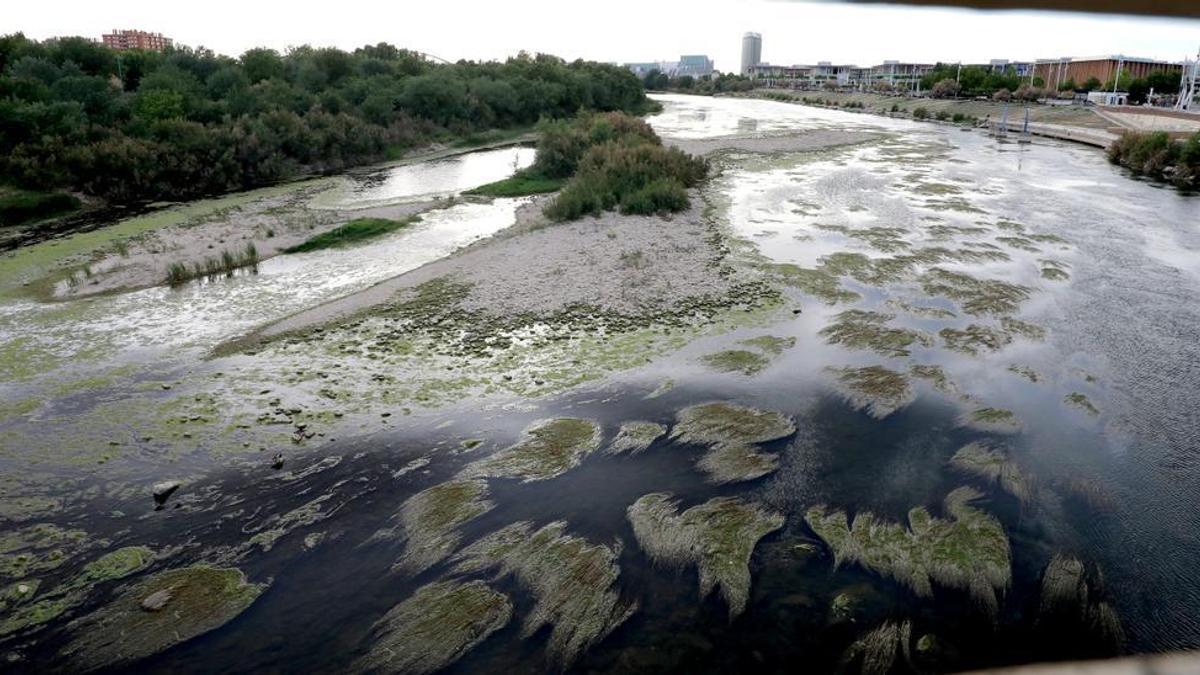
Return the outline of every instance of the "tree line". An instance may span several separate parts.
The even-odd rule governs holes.
[[[580,110],[642,112],[652,107],[637,76],[617,66],[523,53],[504,62],[431,63],[418,54],[382,42],[350,51],[302,46],[282,53],[258,47],[234,58],[183,46],[162,51],[116,51],[81,37],[34,41],[18,33],[0,37],[0,183],[28,190],[70,189],[116,202],[183,199],[264,185],[310,172],[333,172],[355,165],[397,157],[409,149],[438,140],[462,138],[482,131],[526,127],[543,118],[574,117]]]
[[[956,64],[939,63],[921,79],[921,87],[935,96],[984,95],[1007,100],[1007,94],[1015,98],[1038,98],[1057,95],[1053,88],[1049,88],[1042,76],[1029,79],[1017,75],[1015,69],[994,70],[983,66],[964,66],[960,67]],[[1159,70],[1144,77],[1134,78],[1127,72],[1122,73],[1117,83],[1112,80],[1101,82],[1096,76],[1078,84],[1073,78],[1057,83],[1057,92],[1070,93],[1077,91],[1111,91],[1116,87],[1119,91],[1128,92],[1130,102],[1136,104],[1144,102],[1151,91],[1159,95],[1176,95],[1179,91],[1179,74]],[[1017,92],[1030,92],[1030,96],[1023,96]]]

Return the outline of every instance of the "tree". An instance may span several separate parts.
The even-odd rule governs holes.
[[[952,79],[947,78],[937,82],[931,90],[931,95],[936,98],[953,98],[958,95],[960,88],[959,83]]]
[[[1101,87],[1101,83],[1096,76],[1091,77],[1083,84],[1082,89],[1089,91],[1093,91],[1097,90]]]

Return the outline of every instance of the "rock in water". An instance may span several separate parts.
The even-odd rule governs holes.
[[[139,581],[114,600],[83,619],[73,630],[73,639],[63,651],[72,670],[88,671],[104,668],[118,668],[162,651],[222,626],[248,608],[264,590],[265,586],[248,583],[243,573],[237,569],[194,566],[161,572]],[[143,604],[152,600],[151,605],[170,603],[170,611],[147,611]],[[170,597],[163,601],[164,590]]]
[[[514,608],[507,597],[478,580],[469,582],[439,581],[418,589],[414,595],[395,606],[374,625],[371,650],[355,664],[355,671],[423,674],[438,671],[453,663],[509,622]]]
[[[679,513],[678,503],[667,493],[652,493],[641,498],[628,509],[627,513],[638,542],[651,558],[672,564],[695,564],[698,568],[701,600],[718,586],[729,607],[730,619],[743,612],[748,599],[751,582],[749,560],[760,538],[784,526],[784,517],[737,498],[727,497],[715,498]]]
[[[164,504],[167,500],[182,484],[178,481],[164,481],[155,484],[152,489],[152,493],[155,503],[160,506]]]
[[[147,596],[142,600],[141,605],[143,610],[155,612],[163,609],[173,596],[171,589],[162,589]]]

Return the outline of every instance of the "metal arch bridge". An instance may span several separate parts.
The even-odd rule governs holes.
[[[411,51],[424,59],[435,63],[447,65],[452,65],[452,62],[430,53],[417,50],[411,50]]]

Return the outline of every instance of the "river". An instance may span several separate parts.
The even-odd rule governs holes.
[[[490,627],[449,666],[450,672],[543,671],[549,645],[583,645],[561,660],[575,670],[704,672],[863,669],[870,657],[895,661],[895,672],[952,670],[1051,659],[1200,648],[1200,235],[1200,198],[1127,177],[1094,149],[1050,141],[1021,145],[960,128],[758,100],[663,96],[664,111],[648,120],[666,140],[838,130],[870,132],[870,142],[804,153],[720,153],[703,197],[734,246],[740,264],[812,281],[783,285],[801,312],[780,311],[766,322],[700,338],[646,364],[545,398],[491,397],[408,411],[396,425],[359,414],[355,426],[271,472],[257,452],[180,451],[148,441],[95,457],[108,438],[158,437],[137,424],[137,415],[175,396],[203,398],[209,389],[179,382],[227,380],[262,367],[252,355],[208,359],[209,348],[260,325],[420,266],[509,226],[522,199],[459,204],[428,214],[418,226],[361,247],[272,258],[252,276],[49,304],[16,299],[0,304],[0,338],[7,342],[3,463],[8,497],[0,553],[36,552],[27,575],[6,557],[1,586],[40,576],[41,592],[71,584],[86,561],[117,546],[148,546],[157,556],[149,572],[201,563],[236,567],[265,590],[229,623],[136,664],[151,672],[342,671],[372,654],[385,613],[438,581],[482,579],[511,602],[513,619]],[[394,534],[415,494],[471,474],[538,420],[570,416],[598,423],[607,447],[620,424],[637,419],[681,431],[681,410],[717,399],[782,414],[796,429],[749,443],[777,457],[777,468],[754,480],[716,484],[698,469],[703,444],[663,435],[638,453],[595,452],[551,480],[487,480],[487,508],[462,522],[446,555],[410,575],[394,568],[415,536]],[[738,561],[707,560],[726,583],[704,598],[696,585],[705,542],[660,550],[633,524],[629,508],[651,493],[673,494],[679,511],[734,498],[780,520],[751,540],[744,612],[731,612]],[[345,208],[452,195],[529,163],[528,150],[467,155],[452,165],[413,165],[357,174],[315,197],[314,206]],[[583,553],[534,554],[472,569],[471,546],[516,522],[539,529],[561,520],[566,533],[598,547],[567,588],[547,587]],[[16,671],[63,667],[62,654],[80,644],[70,618],[85,617],[121,592],[113,583],[74,594],[60,617],[0,646]],[[976,529],[1003,532],[1005,578],[982,590],[973,583],[979,534],[943,500],[964,485],[978,493],[968,511]],[[858,548],[837,548],[809,511],[816,506],[874,520],[896,548],[877,547],[863,527]],[[1065,597],[1079,607],[1052,606],[1045,570],[1056,557],[1080,561]],[[889,397],[848,385],[841,375],[873,367],[894,375],[904,391]],[[42,521],[83,533],[75,539],[30,547],[21,533]],[[948,534],[939,553],[922,542],[914,506],[932,514]],[[146,488],[162,478],[186,482],[165,510],[155,510]],[[913,587],[908,556],[928,556],[932,594]],[[711,367],[723,349],[753,359],[746,369]],[[995,452],[969,469],[958,452],[973,443]],[[969,547],[959,573],[934,570],[954,562],[955,546]],[[62,547],[64,562],[39,566],[53,547]],[[316,367],[300,361],[272,362],[272,369]]]

